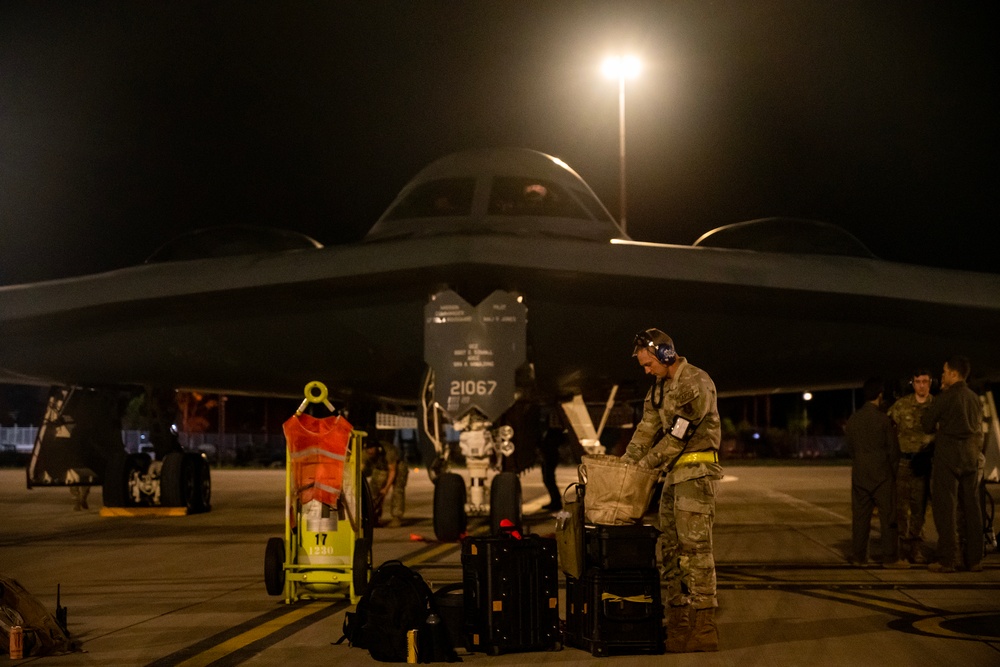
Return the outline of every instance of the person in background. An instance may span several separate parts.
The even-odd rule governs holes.
[[[540,444],[542,481],[550,497],[550,502],[541,508],[550,511],[557,511],[562,509],[562,494],[556,479],[556,469],[560,460],[560,447],[565,439],[565,432],[555,415],[549,421],[548,426]]]
[[[930,371],[923,369],[913,372],[911,380],[913,392],[897,400],[887,412],[895,427],[900,450],[900,458],[896,478],[897,522],[901,542],[900,555],[915,564],[927,563],[923,550],[923,530],[929,497],[930,460],[933,437],[925,433],[920,419],[932,400]]]
[[[408,477],[408,469],[399,448],[388,439],[377,440],[373,438],[366,441],[363,465],[363,472],[369,479],[370,488],[375,509],[373,518],[376,526],[383,525],[381,519],[386,498],[389,502],[390,519],[385,525],[389,527],[400,527],[405,513],[405,489]]]
[[[643,416],[621,458],[623,462],[663,470],[667,475],[659,505],[659,526],[661,533],[658,542],[661,576],[664,581],[667,613],[667,652],[717,651],[718,647],[716,577],[712,538],[717,490],[723,472],[717,458],[721,439],[721,421],[718,413],[716,388],[710,376],[677,354],[672,339],[660,329],[648,329],[635,336],[633,354],[647,375],[652,375],[655,381],[645,397]]]
[[[884,383],[880,378],[870,378],[863,385],[864,404],[848,419],[845,430],[848,450],[852,458],[852,527],[851,562],[857,565],[864,565],[868,559],[868,546],[873,510],[877,507],[879,516],[883,567],[897,569],[909,568],[908,561],[900,559],[896,508],[896,473],[899,461],[899,448],[891,421],[881,409]]]
[[[922,416],[922,424],[925,432],[935,435],[935,451],[931,477],[931,502],[933,515],[939,536],[936,561],[928,566],[928,570],[934,572],[954,572],[958,566],[957,539],[959,532],[964,543],[964,567],[973,572],[981,571],[984,552],[984,536],[981,510],[979,500],[979,487],[985,462],[982,426],[983,411],[979,396],[965,383],[971,369],[970,360],[963,356],[954,356],[944,363],[941,381],[942,391]],[[964,518],[957,526],[956,513],[959,507]]]

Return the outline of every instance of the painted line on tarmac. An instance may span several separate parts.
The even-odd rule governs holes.
[[[304,605],[284,606],[151,663],[145,667],[221,667],[239,664],[301,630],[350,606],[348,600],[334,602],[311,602]],[[408,566],[412,567],[438,559],[447,553],[460,547],[460,542],[428,545],[402,561]],[[480,527],[469,534],[481,534],[489,531],[489,525]]]
[[[330,616],[349,606],[348,600],[337,602],[314,602],[297,606],[284,606],[243,623],[148,664],[146,667],[196,667],[236,665],[304,628]]]
[[[297,632],[350,606],[349,602],[345,600],[338,602],[313,602],[300,606],[286,607],[270,612],[148,664],[146,667],[222,667],[230,665],[237,665]],[[421,564],[428,564],[461,547],[460,541],[427,545],[401,561],[406,565],[418,569]],[[469,531],[469,535],[481,535],[490,532],[488,523]]]
[[[803,500],[792,495],[771,489],[765,489],[764,494],[766,497],[780,501],[792,507],[797,510],[811,514],[816,513],[830,517],[840,523],[846,522],[849,526],[851,521],[851,517],[810,502]]]
[[[1000,590],[1000,583],[972,583],[966,584],[923,582],[904,583],[894,582],[852,582],[832,583],[827,581],[805,580],[798,581],[776,580],[746,580],[744,581],[719,581],[716,586],[721,589],[744,590],[785,590],[791,592],[815,590],[844,591],[856,590],[863,591],[892,590],[902,591],[911,590]]]
[[[802,593],[825,599],[843,601],[857,606],[901,616],[910,616],[923,615],[929,613],[940,613],[941,610],[916,604],[901,603],[897,601],[893,601],[877,596],[863,594],[858,590],[847,591],[824,589],[803,590]]]

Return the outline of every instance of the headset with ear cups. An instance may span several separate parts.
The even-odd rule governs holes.
[[[636,334],[634,341],[635,347],[633,353],[635,357],[641,349],[648,349],[660,363],[669,366],[676,360],[677,354],[672,339],[666,334],[660,330],[655,328],[651,328]]]

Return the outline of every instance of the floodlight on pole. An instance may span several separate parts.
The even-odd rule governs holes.
[[[633,78],[638,75],[641,69],[641,62],[635,56],[612,56],[605,59],[602,65],[602,72],[610,78],[617,78],[619,82],[619,156],[620,178],[620,224],[623,232],[626,232],[626,184],[625,151],[625,78]]]

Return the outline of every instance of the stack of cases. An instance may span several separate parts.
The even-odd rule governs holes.
[[[566,598],[567,615],[565,644],[589,651],[596,657],[614,654],[662,654],[664,649],[663,609],[660,590],[660,580],[656,562],[656,541],[659,533],[654,527],[645,525],[613,526],[598,525],[585,528],[586,569],[579,579],[566,575]]]
[[[526,534],[520,540],[505,535],[496,537],[471,537],[463,540],[461,557],[463,570],[466,645],[470,650],[497,655],[501,653],[560,649],[562,640],[559,630],[558,592],[558,565],[555,539]]]

